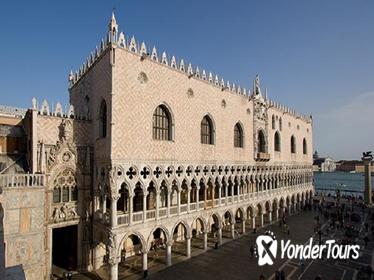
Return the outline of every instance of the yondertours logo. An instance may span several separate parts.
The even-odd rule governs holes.
[[[276,241],[275,236],[272,232],[268,232],[264,235],[259,235],[256,240],[257,250],[258,262],[259,266],[262,266],[266,264],[271,265],[274,263],[276,257],[277,251],[277,239]]]
[[[323,244],[313,244],[313,238],[310,238],[306,244],[292,244],[290,240],[281,240],[278,242],[273,232],[268,231],[263,235],[259,235],[256,240],[256,254],[258,258],[258,265],[262,266],[266,264],[270,265],[274,264],[277,255],[278,247],[278,243],[280,246],[280,258],[283,259],[314,259],[312,260],[325,258],[328,259],[357,259],[359,256],[360,245],[338,245],[335,240],[328,240]]]

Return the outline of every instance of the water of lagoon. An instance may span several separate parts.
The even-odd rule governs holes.
[[[338,189],[344,192],[344,190],[351,190],[363,192],[364,190],[364,173],[334,172],[314,172],[314,185],[316,190],[325,188],[332,189]],[[372,188],[374,185],[374,175],[371,179],[372,181]]]

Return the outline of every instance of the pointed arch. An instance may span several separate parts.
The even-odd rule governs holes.
[[[291,136],[290,145],[291,153],[294,154],[296,153],[296,140],[294,135]]]
[[[264,132],[261,128],[258,132],[258,152],[261,153],[266,153],[266,140]]]
[[[215,130],[213,120],[209,115],[205,115],[202,120],[201,123],[201,143],[203,144],[214,145],[215,143]]]
[[[307,142],[305,138],[303,138],[303,154],[306,155],[307,153]]]
[[[234,147],[243,148],[244,146],[244,141],[243,128],[239,121],[237,122],[234,127]]]
[[[155,108],[153,115],[153,139],[158,140],[168,141],[172,141],[173,139],[173,120],[172,116],[171,111],[165,104],[161,104]]]
[[[276,131],[274,135],[274,151],[279,152],[281,151],[281,139],[279,131]]]

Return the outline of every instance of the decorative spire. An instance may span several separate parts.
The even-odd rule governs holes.
[[[112,13],[112,17],[111,17],[108,27],[109,27],[109,31],[114,37],[117,34],[118,30],[118,25],[116,21],[115,14],[114,16],[114,11]]]
[[[68,80],[71,85],[73,84],[74,80],[74,75],[72,70],[70,70],[70,72],[68,76]]]
[[[262,96],[260,86],[260,78],[258,74],[257,73],[255,80],[254,79],[253,93],[256,97],[258,95]]]

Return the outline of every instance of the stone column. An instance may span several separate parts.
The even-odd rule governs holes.
[[[233,222],[231,225],[231,235],[232,239],[235,239],[235,225]]]
[[[118,280],[118,262],[113,262],[115,263],[110,263],[110,280]]]
[[[273,222],[272,221],[272,212],[273,211],[269,210],[269,223]]]
[[[221,206],[221,196],[222,188],[220,185],[219,188],[218,197],[219,201],[218,199],[219,206]]]
[[[225,187],[225,203],[227,206],[228,202],[228,185],[226,182]]]
[[[187,249],[186,247],[187,251],[187,258],[190,258],[191,256],[191,238],[188,238],[186,239],[187,243]]]
[[[179,190],[177,193],[177,213],[179,217],[180,214],[181,199],[181,193]]]
[[[242,233],[244,234],[246,230],[245,227],[246,222],[244,219],[242,222]]]
[[[159,204],[160,196],[160,192],[156,192],[156,214],[155,212],[156,216],[156,220],[160,219],[159,218]]]
[[[365,169],[365,183],[364,196],[364,200],[367,205],[372,205],[372,195],[371,176],[371,164],[373,157],[370,152],[367,153],[363,153],[363,155],[362,159],[364,163]]]
[[[222,228],[219,228],[218,231],[218,242],[220,246],[222,243]]]
[[[167,266],[171,266],[171,243],[169,242],[167,243],[166,258],[166,262]]]
[[[111,209],[110,207],[111,213],[111,227],[116,227],[117,225],[117,204],[118,196],[115,196],[115,195],[111,197]]]
[[[263,227],[264,223],[264,214],[261,213],[260,219],[261,223],[261,227]]]
[[[170,215],[170,203],[171,195],[171,191],[168,190],[167,199],[167,217],[171,216]]]
[[[276,214],[276,220],[280,219],[279,218],[279,211],[277,208],[275,212]]]
[[[252,219],[252,229],[255,229],[256,227],[256,216],[253,216]]]
[[[146,220],[147,204],[147,195],[143,193],[143,222],[147,221]]]
[[[107,208],[107,204],[106,206],[107,200],[107,196],[108,195],[104,194],[103,199],[103,212],[105,215]]]
[[[143,272],[147,270],[148,269],[147,266],[147,252],[143,252]]]
[[[199,209],[199,187],[197,187],[196,190],[196,211],[200,210]]]
[[[133,224],[132,223],[133,217],[133,195],[130,195],[129,200],[129,225]]]
[[[211,202],[212,200],[212,209],[215,205],[215,182],[212,187]]]
[[[204,241],[204,251],[208,250],[207,249],[207,232],[205,232],[203,233]]]
[[[187,213],[191,212],[190,211],[190,200],[191,196],[190,193],[191,189],[188,189],[187,194]]]

